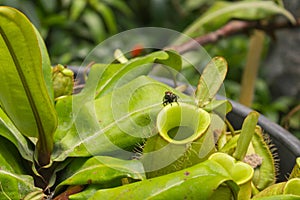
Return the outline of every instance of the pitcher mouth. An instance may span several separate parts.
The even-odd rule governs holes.
[[[194,105],[180,102],[181,103],[175,103],[166,105],[159,113],[157,117],[157,125],[158,131],[161,137],[168,142],[174,144],[185,144],[190,143],[201,137],[205,132],[209,126],[211,119],[209,113],[202,109]]]

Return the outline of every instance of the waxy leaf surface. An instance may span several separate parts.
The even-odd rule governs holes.
[[[0,88],[0,103],[3,110],[22,134],[28,137],[34,137],[39,139],[38,149],[42,155],[50,154],[53,143],[52,137],[57,125],[57,119],[53,104],[51,100],[51,86],[49,86],[49,62],[46,50],[43,45],[40,37],[34,27],[24,15],[15,9],[7,7],[0,7],[0,72],[2,75],[0,79],[2,84]],[[46,157],[42,164],[46,164],[48,162]],[[48,89],[45,80],[44,75],[47,78]]]

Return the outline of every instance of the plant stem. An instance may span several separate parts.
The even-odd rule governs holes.
[[[244,105],[250,107],[252,104],[255,88],[255,83],[260,62],[264,44],[265,37],[265,33],[264,32],[256,29],[250,39],[250,45],[246,61],[246,65],[243,72],[241,87],[240,96],[239,102]]]
[[[277,22],[268,23],[264,22],[263,23],[259,21],[250,21],[234,20],[229,22],[222,27],[215,31],[196,37],[191,40],[179,45],[170,46],[165,48],[166,49],[172,49],[180,53],[184,53],[198,48],[200,43],[200,45],[204,45],[208,44],[215,43],[221,39],[236,35],[245,33],[247,34],[254,29],[261,30],[270,35],[273,36],[274,31],[277,30],[287,28],[296,28],[300,26],[300,18],[298,18],[297,20],[296,18],[296,23],[292,25],[289,21]]]
[[[53,149],[53,144],[48,142],[47,142],[45,137],[39,137],[39,139],[37,143],[37,152],[38,160],[37,160],[39,165],[41,166],[45,166],[49,164],[50,162],[50,156]]]
[[[291,110],[283,119],[282,122],[282,124],[286,130],[287,129],[289,128],[289,121],[291,117],[295,114],[300,111],[300,104],[298,105]]]

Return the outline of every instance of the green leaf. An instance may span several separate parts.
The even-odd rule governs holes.
[[[40,200],[46,198],[45,193],[44,195],[43,191],[39,190],[34,190],[34,191],[27,194],[22,200]]]
[[[203,107],[209,103],[215,96],[222,85],[226,75],[228,67],[225,59],[221,57],[214,57],[207,65],[203,71],[198,84],[196,92],[196,98],[198,102],[198,107]]]
[[[94,185],[88,185],[84,190],[84,191],[74,194],[70,196],[69,197],[70,200],[77,200],[88,199],[94,195],[96,191],[98,191],[102,187],[104,186]]]
[[[300,185],[300,179],[298,178],[294,178],[287,181],[288,182],[283,182],[271,185],[262,191],[255,195],[253,199],[261,200],[282,199],[292,199],[290,200],[296,199],[300,199],[299,187]]]
[[[17,148],[20,153],[24,159],[31,161],[33,161],[33,151],[30,147],[29,141],[22,135],[12,122],[4,112],[1,107],[0,110],[0,135],[4,137],[14,144]]]
[[[102,2],[98,0],[90,0],[89,2],[92,7],[102,16],[104,20],[108,30],[111,34],[117,33],[117,25],[115,17],[110,7],[106,5]]]
[[[23,161],[16,147],[10,142],[6,139],[0,136],[0,199],[23,199],[28,193],[33,192],[37,192],[41,195],[43,194],[42,190],[35,187],[34,182],[32,177],[25,175],[25,170]]]
[[[220,164],[212,160],[208,160],[189,168],[180,171],[150,179],[134,183],[129,184],[119,187],[109,189],[105,189],[97,191],[94,196],[90,199],[137,199],[209,199],[212,194],[219,186],[227,181],[231,181],[231,177],[224,168]],[[237,192],[238,188],[233,182],[231,182],[233,185],[232,190]]]
[[[227,100],[218,100],[214,99],[207,104],[204,106],[206,107],[202,108],[208,112],[213,112],[217,113],[221,116],[226,117],[224,116],[232,110],[232,106],[230,102]]]
[[[42,58],[42,66],[43,74],[46,85],[50,99],[54,102],[54,95],[52,79],[52,67],[48,53],[44,42],[39,32],[35,28],[35,33],[36,33]]]
[[[254,196],[254,199],[259,199],[263,197],[274,196],[278,196],[276,195],[281,196],[279,195],[283,194],[283,191],[286,184],[286,182],[279,182],[281,183],[274,184],[266,188],[262,191],[258,193]]]
[[[85,0],[79,0],[75,1],[72,1],[72,3],[70,9],[70,19],[74,20],[75,21],[76,21],[84,9],[87,3],[87,1]]]
[[[299,156],[296,160],[296,162],[292,171],[289,177],[289,179],[294,178],[300,178],[300,158]]]
[[[246,154],[250,143],[252,139],[255,132],[255,129],[258,121],[259,113],[252,111],[252,112],[248,114],[243,123],[241,131],[239,138],[237,142],[237,146],[235,151],[233,155],[237,160],[243,160],[243,159]]]
[[[219,151],[222,152],[226,153],[231,155],[234,151],[236,148],[237,143],[239,136],[239,134],[237,134],[231,138],[227,141],[226,142],[226,143],[222,145],[220,143],[220,147],[221,147]],[[222,136],[226,137],[226,133],[223,133]],[[220,140],[219,142],[221,142]]]
[[[53,104],[49,96],[42,70],[42,54],[35,29],[28,19],[21,13],[13,8],[5,7],[0,7],[0,52],[1,56],[0,61],[1,66],[0,70],[1,74],[6,74],[0,80],[3,83],[0,89],[0,100],[2,108],[20,131],[24,135],[28,137],[34,137],[38,138],[38,142],[37,146],[39,157],[39,163],[43,165],[48,163],[53,144],[52,137],[57,125],[57,119]]]
[[[159,52],[154,52],[145,56],[132,59],[127,62],[123,64],[96,64],[91,68],[99,68],[94,70],[95,72],[92,73],[94,77],[88,77],[87,84],[85,90],[89,90],[91,88],[95,86],[95,81],[99,83],[96,89],[96,99],[103,95],[111,91],[117,87],[119,87],[141,75],[146,75],[150,71],[151,67],[149,64],[158,63],[166,65],[178,71],[181,69],[181,59],[180,55],[173,51],[157,51]]]
[[[217,1],[209,10],[198,19],[193,22],[183,33],[191,37],[194,37],[216,29],[220,27],[226,23],[231,19],[256,20],[264,19],[273,15],[278,14],[284,15],[286,17],[293,23],[295,23],[294,17],[286,10],[272,1],[247,1],[233,2]]]
[[[99,43],[108,37],[106,31],[102,18],[100,18],[98,14],[87,9],[82,17],[82,21],[86,23],[87,28],[91,35],[93,40],[96,42],[94,43]]]
[[[145,176],[143,166],[139,161],[135,160],[123,160],[111,157],[100,156],[96,156],[87,160],[85,159],[77,159],[72,162],[65,168],[64,173],[61,178],[63,181],[57,186],[57,190],[64,185],[89,185],[93,184],[100,185],[107,187],[122,185],[122,178],[128,178],[138,180],[144,180]]]
[[[157,63],[159,63],[167,66],[177,71],[180,71],[182,68],[182,59],[180,54],[179,54],[175,51],[171,50],[168,50],[164,52],[168,54],[168,58],[166,59],[164,59],[156,58],[154,62]]]
[[[184,3],[184,4],[183,8],[188,12],[190,12],[201,7],[202,6],[204,5],[202,4],[211,4],[209,3],[214,1],[200,0],[186,0]]]
[[[102,154],[118,150],[126,149],[130,150],[138,143],[149,137],[156,132],[155,125],[157,113],[163,108],[162,101],[165,91],[172,91],[179,96],[181,101],[192,102],[191,97],[182,94],[166,85],[145,76],[142,76],[103,96],[96,100],[82,101],[76,102],[81,104],[80,110],[72,110],[72,99],[68,99],[61,103],[60,110],[68,109],[70,113],[65,113],[59,122],[64,123],[57,128],[63,131],[57,131],[55,138],[56,145],[52,157],[55,160],[63,160],[68,156],[89,156],[92,154]],[[76,94],[73,98],[77,98]],[[73,124],[75,119],[75,124]]]
[[[291,194],[299,196],[300,199],[300,190],[299,192],[300,184],[300,178],[293,178],[289,180],[288,180],[285,186],[284,190],[284,194]]]
[[[16,174],[5,170],[0,169],[0,199],[28,199],[27,195],[32,195],[29,193],[34,193],[39,195],[39,199],[40,199],[45,196],[44,195],[42,189],[38,188],[35,187],[33,178],[31,176],[25,175]]]
[[[22,160],[18,151],[15,146],[4,138],[2,137],[0,137],[0,169],[10,172],[20,174],[24,173],[24,170],[22,166]]]
[[[72,111],[72,107],[73,97],[77,95],[75,95],[73,96],[66,96],[57,100],[55,107],[57,113],[58,119],[58,126],[54,135],[54,141],[58,141],[65,136],[67,132],[72,126],[74,122],[74,118]]]
[[[255,200],[299,200],[300,198],[299,196],[293,195],[277,195],[275,196],[270,196],[264,197],[252,198]]]
[[[114,7],[126,15],[128,16],[126,17],[131,17],[133,16],[133,12],[130,9],[130,8],[127,3],[121,0],[102,0],[106,3]]]

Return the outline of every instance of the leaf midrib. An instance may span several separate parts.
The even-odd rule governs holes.
[[[12,46],[7,36],[1,26],[0,27],[0,33],[9,51],[15,66],[18,73],[20,79],[22,83],[23,88],[27,97],[29,103],[34,116],[38,130],[38,134],[40,134],[44,135],[44,131],[39,113],[34,101],[34,99],[31,93],[27,82],[26,81],[25,76],[23,72],[19,61],[16,54],[15,54]]]
[[[88,171],[92,171],[96,169],[103,168],[103,169],[107,168],[107,165],[109,168],[118,169],[120,171],[124,170],[125,171],[128,173],[131,173],[137,175],[136,177],[141,180],[144,180],[144,178],[138,170],[133,170],[135,169],[130,168],[130,166],[123,166],[115,164],[104,164],[106,165],[100,164],[96,164],[98,165],[91,166],[81,169],[76,172],[71,176],[68,178],[73,178],[78,175],[79,175]],[[63,182],[67,182],[68,179],[65,179],[67,180]]]

